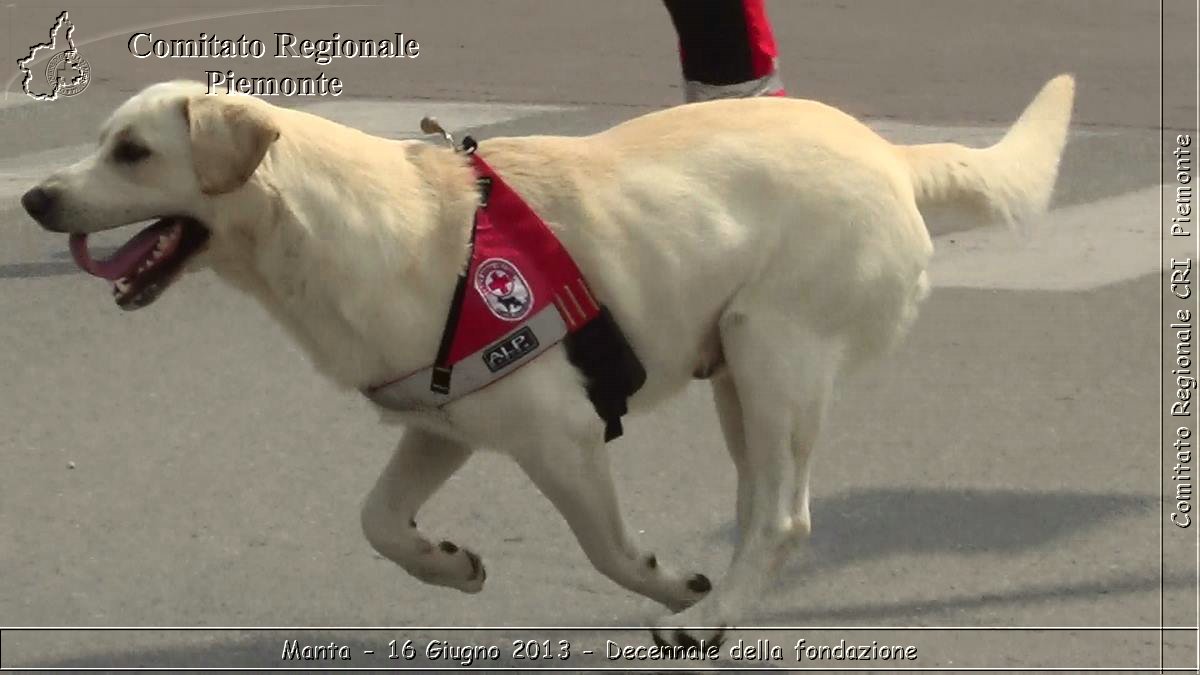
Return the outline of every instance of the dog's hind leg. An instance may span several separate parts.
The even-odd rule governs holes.
[[[747,466],[746,447],[741,404],[737,397],[737,389],[729,370],[724,370],[712,380],[713,397],[728,452],[735,466],[737,478],[736,505],[736,541],[740,541],[745,532],[752,494],[751,469]]]
[[[701,599],[712,588],[708,578],[702,574],[680,574],[661,564],[654,554],[641,551],[629,535],[620,510],[606,450],[602,444],[582,444],[564,439],[561,443],[540,443],[516,456],[516,460],[539,489],[555,506],[564,517],[593,566],[619,585],[663,604],[675,611],[680,611]]]
[[[722,340],[731,383],[718,385],[716,395],[727,437],[736,444],[734,405],[730,395],[736,398],[744,444],[739,479],[742,529],[728,572],[709,596],[686,611],[661,620],[656,637],[683,646],[699,640],[715,641],[767,584],[795,546],[797,539],[808,533],[806,489],[802,498],[804,523],[797,513],[798,494],[807,479],[809,454],[830,387],[841,358],[837,340],[820,336],[769,304],[743,301],[734,303],[721,319]],[[731,447],[736,463],[739,454]],[[706,629],[689,631],[689,627]]]
[[[794,526],[793,535],[798,540],[806,539],[812,532],[809,484],[812,454],[827,413],[837,366],[819,368],[806,383],[810,393],[797,407],[793,424],[792,443],[795,482],[792,513]],[[830,358],[839,358],[835,353]]]
[[[364,534],[376,551],[398,564],[415,577],[427,583],[455,588],[471,594],[480,591],[487,575],[479,556],[446,540],[436,545],[421,535],[415,519],[418,510],[470,456],[471,450],[467,446],[421,429],[409,428],[369,494],[361,511],[361,521]]]

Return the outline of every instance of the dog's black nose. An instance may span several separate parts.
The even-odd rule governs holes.
[[[56,190],[39,187],[35,187],[26,192],[21,199],[21,204],[31,217],[48,229],[52,229],[48,224],[49,218],[54,211],[58,201]]]

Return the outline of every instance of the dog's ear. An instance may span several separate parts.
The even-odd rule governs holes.
[[[220,95],[201,95],[186,99],[184,106],[184,114],[188,124],[191,150],[194,168],[203,193],[213,195],[229,192],[243,185],[255,171],[272,143],[279,137],[279,129],[265,112],[256,106],[237,101],[235,97]]]

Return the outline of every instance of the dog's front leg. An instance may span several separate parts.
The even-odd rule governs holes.
[[[456,470],[461,467],[472,452],[468,446],[427,431],[411,428],[406,433],[366,500],[361,513],[361,521],[364,534],[376,551],[398,564],[415,577],[431,584],[448,586],[470,593],[481,591],[487,573],[479,556],[446,540],[436,545],[421,535],[415,520],[417,511]]]
[[[698,573],[680,574],[659,563],[656,555],[641,551],[627,533],[611,475],[607,453],[602,444],[581,444],[564,439],[559,443],[539,443],[516,456],[516,460],[542,493],[547,496],[564,517],[594,567],[619,585],[663,604],[675,611],[680,611],[701,599],[712,588],[708,578]]]

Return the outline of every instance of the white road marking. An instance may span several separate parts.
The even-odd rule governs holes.
[[[924,125],[892,120],[868,120],[864,122],[877,133],[893,143],[902,144],[912,144],[953,142],[960,143],[973,147],[985,147],[999,141],[1008,129],[1010,125],[984,126],[954,126]],[[1078,138],[1115,135],[1117,130],[1073,127],[1070,131],[1071,138]],[[1013,111],[1014,122],[1020,111]]]
[[[322,101],[297,107],[303,110],[373,134],[396,138],[413,138],[426,136],[419,131],[420,118],[429,115],[436,117],[443,127],[460,140],[461,129],[500,123],[548,112],[571,110],[572,106],[454,102],[365,100],[359,99],[346,101]]]
[[[946,234],[935,238],[935,253],[929,273],[934,286],[1020,290],[1046,290],[1063,291],[1084,290],[1139,277],[1160,269],[1159,254],[1160,225],[1158,221],[1160,188],[1152,187],[1097,201],[1054,210],[1033,226],[1028,238],[998,226],[994,226]]]

